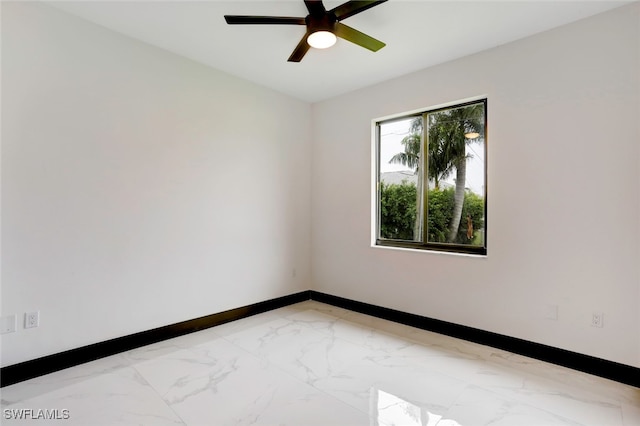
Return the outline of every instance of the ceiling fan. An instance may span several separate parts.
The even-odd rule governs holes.
[[[342,38],[372,51],[378,51],[386,44],[378,40],[344,24],[340,21],[378,5],[388,0],[362,1],[349,1],[330,10],[326,10],[321,0],[303,0],[310,14],[305,17],[249,16],[235,15],[224,15],[226,22],[231,25],[244,24],[306,25],[306,33],[289,58],[288,62],[300,62],[310,47],[323,48],[332,46],[336,41],[336,37]]]

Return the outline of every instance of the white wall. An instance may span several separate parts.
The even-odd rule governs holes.
[[[640,159],[639,6],[635,5],[318,104],[314,107],[119,35],[37,3],[2,3],[2,315],[41,310],[41,327],[2,336],[2,366],[307,289],[313,262],[313,289],[535,341],[640,367],[640,205]],[[370,119],[478,95],[489,96],[489,179],[488,258],[370,248]],[[592,311],[605,311],[605,327],[597,330],[588,325]],[[545,304],[559,304],[559,321],[542,319]]]
[[[639,270],[640,213],[639,4],[624,8],[314,105],[312,164],[312,277],[315,290],[529,340],[640,367]],[[488,257],[481,258],[370,247],[371,119],[480,95],[488,95]],[[559,305],[558,321],[543,319],[546,304]],[[604,311],[604,329],[590,327],[593,311]]]
[[[41,4],[2,2],[2,315],[19,314],[19,332],[2,336],[2,366],[308,289],[310,272],[310,105],[116,34]],[[22,314],[37,309],[41,311],[41,327],[22,330]]]

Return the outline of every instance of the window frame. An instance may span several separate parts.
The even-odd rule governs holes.
[[[487,233],[488,189],[488,118],[487,97],[484,96],[404,113],[394,115],[389,117],[373,120],[374,160],[374,177],[375,205],[373,212],[375,216],[373,233],[373,246],[378,247],[412,249],[429,252],[438,252],[487,256]],[[482,103],[484,114],[484,132],[483,136],[484,170],[484,227],[483,246],[474,246],[462,244],[428,242],[428,218],[427,211],[429,186],[421,172],[419,179],[423,179],[422,194],[417,195],[422,199],[416,202],[423,203],[422,226],[422,241],[398,240],[380,238],[381,202],[380,192],[381,178],[380,163],[381,125],[415,117],[425,117],[430,114],[450,109],[461,108]],[[427,125],[424,120],[421,139],[421,153],[428,151]],[[428,170],[428,156],[423,154],[420,163],[422,170]],[[419,208],[417,214],[421,213]]]

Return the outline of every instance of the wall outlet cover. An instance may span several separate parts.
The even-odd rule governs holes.
[[[34,311],[36,312],[31,312],[25,313],[25,323],[24,328],[34,328],[39,326],[39,311]]]
[[[16,313],[11,315],[0,317],[0,334],[3,334],[16,332],[17,328],[17,317]]]
[[[603,319],[604,315],[602,312],[594,312],[592,315],[592,319],[591,326],[594,327],[601,328],[603,327],[604,317]]]

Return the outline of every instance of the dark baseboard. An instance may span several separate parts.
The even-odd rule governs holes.
[[[307,300],[309,300],[309,291],[301,292],[210,315],[157,328],[81,347],[4,367],[0,368],[0,388],[33,378],[140,347],[186,334],[198,331],[239,319]]]
[[[403,324],[485,345],[559,365],[640,388],[640,369],[635,367],[512,337],[461,325],[327,294],[311,290],[302,292],[162,327],[54,354],[1,368],[0,373],[0,387],[6,386],[136,348],[201,330],[232,321],[311,299],[324,303]]]
[[[343,308],[422,329],[477,343],[533,358],[605,378],[640,388],[640,369],[635,367],[606,360],[558,348],[461,325],[408,313],[310,290],[310,299]]]

